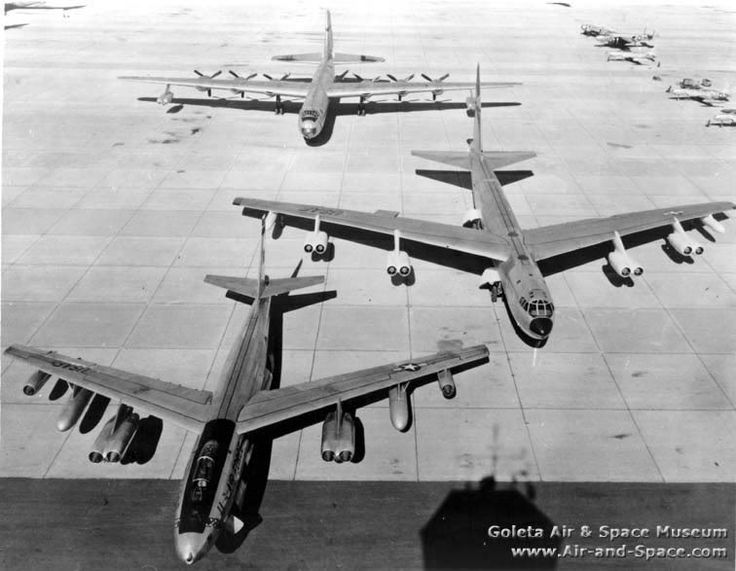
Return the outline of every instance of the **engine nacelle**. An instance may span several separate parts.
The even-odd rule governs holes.
[[[703,253],[703,247],[692,239],[686,234],[680,231],[675,231],[668,235],[667,238],[668,243],[680,254],[684,256],[689,256],[693,254],[699,255]]]
[[[476,209],[469,209],[464,215],[462,221],[462,226],[467,227],[472,225],[476,222],[481,220],[482,216],[480,210]]]
[[[64,406],[60,415],[57,421],[57,427],[59,431],[66,431],[74,426],[81,416],[83,411],[93,394],[93,392],[75,385],[69,400]]]
[[[125,452],[138,427],[139,415],[131,411],[130,407],[125,407],[121,405],[115,423],[116,427],[107,441],[105,445],[103,455],[106,462],[118,462]]]
[[[334,461],[338,463],[349,462],[353,457],[355,453],[355,424],[353,416],[349,412],[331,411],[327,415],[322,427],[321,456],[324,461]]]
[[[701,220],[704,225],[710,229],[718,233],[725,233],[725,227],[711,215],[708,215]]]
[[[391,276],[398,274],[403,277],[411,275],[412,267],[409,255],[404,251],[393,251],[388,254],[386,269],[387,273]]]
[[[639,276],[643,274],[643,268],[636,262],[624,251],[615,250],[608,255],[609,263],[616,273],[620,276],[624,278],[628,277],[632,275]]]
[[[104,453],[106,444],[110,437],[115,427],[116,416],[112,416],[107,422],[97,437],[88,456],[90,462],[95,463],[100,463],[104,458]]]
[[[32,374],[22,389],[24,394],[28,396],[32,396],[41,390],[41,389],[51,376],[51,375],[43,371],[39,370]]]
[[[310,253],[314,252],[318,254],[324,254],[327,249],[329,237],[324,231],[315,231],[308,235],[304,244],[304,250],[306,253]]]
[[[449,370],[443,370],[438,373],[438,383],[442,394],[445,399],[453,399],[456,395],[456,386],[452,374]]]
[[[398,431],[402,432],[406,431],[409,426],[410,418],[409,401],[405,386],[396,385],[390,388],[388,393],[389,397],[389,406],[391,423]]]

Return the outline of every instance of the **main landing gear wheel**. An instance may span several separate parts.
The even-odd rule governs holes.
[[[276,99],[275,114],[279,115],[284,114],[284,105],[281,100],[280,96],[277,96]]]

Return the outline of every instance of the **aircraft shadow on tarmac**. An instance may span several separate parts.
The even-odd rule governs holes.
[[[423,177],[470,190],[472,190],[472,178],[469,171],[438,170],[432,169],[416,169],[415,174]],[[534,176],[533,170],[508,170],[506,171],[493,171],[502,186],[514,183],[525,179]]]
[[[527,483],[523,494],[515,483],[499,485],[492,475],[480,481],[478,485],[468,484],[465,489],[451,491],[434,514],[420,531],[425,569],[554,569],[557,564],[557,558],[531,557],[513,557],[511,548],[560,548],[561,538],[549,536],[555,523],[533,503],[535,491],[531,483]],[[544,530],[542,538],[489,537],[489,526],[496,526],[500,529],[511,529],[513,524],[518,528],[532,527]]]
[[[430,101],[406,100],[400,102],[395,101],[370,101],[365,104],[365,114],[401,113],[459,109],[466,109],[466,103],[446,100]],[[172,105],[166,113],[178,113],[185,105],[215,108],[226,108],[244,111],[256,111],[275,112],[275,102],[271,99],[263,100],[184,98],[173,98]],[[317,137],[306,141],[309,146],[322,146],[330,140],[334,129],[334,123],[337,116],[357,115],[358,109],[358,103],[348,103],[332,100],[329,105],[326,119],[322,130]],[[298,114],[302,104],[300,101],[283,101],[283,114]],[[484,102],[482,108],[513,106],[518,106],[521,102]],[[156,97],[140,97],[137,101],[148,102],[158,102]]]

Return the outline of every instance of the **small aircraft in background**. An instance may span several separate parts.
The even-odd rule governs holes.
[[[651,39],[648,34],[631,35],[631,36],[615,34],[613,34],[602,37],[600,42],[596,45],[599,47],[607,47],[626,51],[640,47],[653,48],[654,46],[649,40]]]
[[[366,80],[356,75],[356,81],[346,77],[347,71],[335,76],[335,64],[381,62],[383,58],[373,56],[341,53],[334,52],[330,12],[327,10],[323,52],[281,55],[271,58],[277,61],[315,63],[319,64],[310,81],[289,80],[289,73],[280,78],[266,81],[251,80],[256,74],[243,78],[230,70],[233,79],[216,79],[221,70],[210,76],[197,72],[198,78],[125,76],[120,79],[166,85],[165,91],[157,100],[162,106],[173,102],[173,94],[170,89],[171,85],[192,87],[211,95],[213,90],[224,90],[242,97],[247,93],[256,93],[276,98],[275,112],[282,115],[285,109],[281,98],[286,97],[303,100],[298,116],[298,125],[303,138],[308,141],[317,137],[323,130],[332,102],[337,102],[342,98],[359,98],[358,115],[366,115],[365,103],[370,97],[384,95],[396,95],[399,102],[406,94],[426,92],[431,93],[434,99],[445,91],[458,91],[472,88],[472,82],[445,82],[449,74],[434,79],[422,73],[423,82],[411,81],[413,74],[403,80],[388,74],[388,81]],[[504,82],[500,83],[485,83],[485,87],[511,87],[519,83]]]
[[[49,5],[44,1],[34,1],[30,0],[28,1],[24,1],[8,2],[4,3],[4,11],[6,14],[11,11],[18,10],[62,10],[64,17],[69,16],[65,13],[68,11],[85,7],[87,5],[66,5],[62,6],[54,5]]]
[[[282,314],[329,299],[335,292],[289,295],[291,291],[323,283],[323,276],[270,279],[264,272],[264,231],[262,226],[258,279],[210,275],[204,281],[227,290],[226,297],[252,306],[238,339],[231,348],[219,382],[213,391],[194,389],[37,348],[11,345],[5,353],[36,368],[22,389],[26,395],[36,395],[51,378],[57,378],[48,398],[57,399],[67,392],[71,393],[56,423],[60,431],[70,430],[81,418],[84,425],[95,407],[98,412],[91,431],[112,399],[120,402],[117,412],[103,427],[90,450],[89,460],[94,463],[123,461],[143,420],[134,409],[150,414],[145,420],[168,421],[198,435],[181,486],[174,533],[177,556],[190,565],[201,559],[222,536],[236,537],[245,526],[240,510],[251,487],[254,450],[263,440],[262,430],[296,421],[306,424],[281,428],[289,432],[322,420],[321,455],[324,461],[347,462],[354,460],[356,445],[356,421],[352,412],[361,398],[389,398],[389,415],[394,428],[404,432],[411,422],[408,385],[436,380],[444,398],[454,398],[456,391],[452,373],[479,365],[489,359],[486,345],[463,348],[280,388],[273,387],[280,375]]]
[[[581,32],[583,35],[592,37],[605,36],[615,32],[611,29],[604,27],[591,24],[581,24]]]
[[[688,99],[697,101],[707,106],[713,106],[721,102],[726,102],[730,100],[730,96],[727,92],[703,87],[691,88],[681,88],[669,86],[666,91],[670,96],[671,99]]]
[[[653,63],[657,60],[655,54],[651,52],[643,53],[612,52],[611,52],[607,53],[607,61],[627,61],[639,65],[645,65],[649,63]]]

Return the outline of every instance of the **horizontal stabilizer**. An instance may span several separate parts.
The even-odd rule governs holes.
[[[359,54],[335,53],[332,60],[336,63],[349,63],[372,62],[382,62],[386,60],[381,57]]]
[[[535,157],[537,155],[533,152],[513,151],[488,151],[481,153],[485,164],[494,170]],[[416,151],[412,150],[411,154],[419,157],[464,169],[469,170],[470,168],[469,152],[449,151],[451,152],[439,151]]]
[[[323,54],[319,52],[315,52],[311,53],[289,54],[273,56],[271,60],[278,61],[291,61],[313,63],[317,63],[321,62],[323,58]]]
[[[253,299],[259,298],[258,287],[259,283],[256,279],[227,276],[213,275],[206,275],[204,279],[205,282],[225,289],[238,295]],[[310,276],[306,277],[287,278],[268,280],[260,294],[261,299],[286,293],[293,290],[304,288],[323,283],[325,276]]]
[[[443,151],[418,151],[412,150],[411,154],[419,157],[464,169],[469,170],[470,168],[469,153],[466,151],[451,151],[447,152]]]

